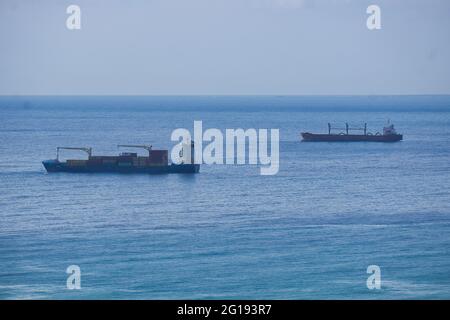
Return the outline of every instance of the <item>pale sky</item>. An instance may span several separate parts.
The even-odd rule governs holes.
[[[181,0],[0,0],[0,95],[68,94],[72,95],[125,94],[165,95],[174,94],[311,94],[450,94],[450,0]],[[366,26],[366,9],[371,3],[381,7],[381,30],[369,31]],[[67,30],[66,25],[66,9],[71,3],[81,7],[81,30]]]

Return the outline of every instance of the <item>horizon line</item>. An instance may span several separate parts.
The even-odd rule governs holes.
[[[427,94],[0,94],[0,98],[7,97],[400,97],[415,96],[419,97],[434,96],[450,96],[450,93],[431,93]]]

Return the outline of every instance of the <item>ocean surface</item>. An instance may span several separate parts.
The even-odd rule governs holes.
[[[210,96],[198,97],[0,97],[0,299],[9,299],[365,299],[450,299],[450,96],[356,97]],[[97,155],[118,153],[117,144],[151,144],[156,148],[172,148],[171,133],[176,127],[192,130],[194,120],[203,120],[203,128],[280,128],[280,172],[273,176],[261,176],[258,165],[203,165],[198,175],[47,174],[40,161],[55,158],[56,146],[91,146]],[[358,124],[368,123],[369,132],[380,131],[389,118],[405,139],[397,143],[300,143],[300,131],[327,132],[327,122]],[[67,290],[66,267],[77,264],[81,270],[81,290]],[[381,290],[369,290],[366,285],[368,265],[378,265],[381,270]],[[62,154],[65,158],[83,158],[85,154],[67,151]]]

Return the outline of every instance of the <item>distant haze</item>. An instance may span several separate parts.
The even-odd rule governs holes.
[[[450,0],[176,0],[39,0],[0,0],[0,95],[84,95],[119,94],[123,95],[268,94],[352,95],[365,94],[450,94]],[[366,8],[372,4],[380,5],[382,30],[369,31],[366,26]],[[66,25],[66,9],[71,3],[81,7],[81,30],[67,30]]]

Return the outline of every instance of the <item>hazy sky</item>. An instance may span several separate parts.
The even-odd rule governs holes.
[[[0,0],[0,95],[25,94],[450,94],[450,0],[180,0]],[[371,3],[381,6],[382,30],[369,31],[366,26],[366,9]],[[81,6],[81,30],[67,30],[66,25],[66,9],[71,3]]]

